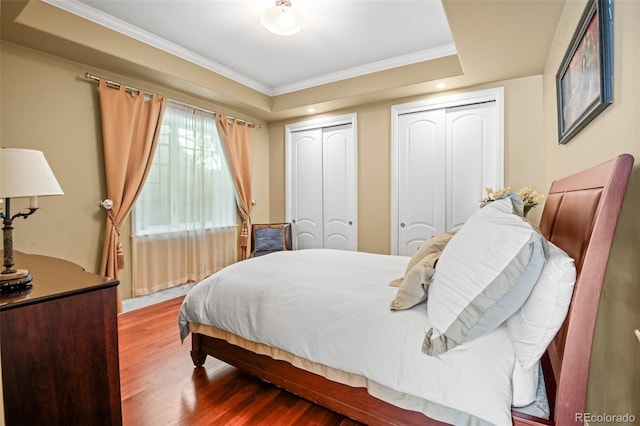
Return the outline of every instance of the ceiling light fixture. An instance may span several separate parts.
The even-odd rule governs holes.
[[[296,34],[304,28],[306,21],[304,14],[300,11],[291,7],[291,0],[276,0],[275,6],[267,9],[261,14],[260,19],[263,26],[269,31],[275,34],[285,36]]]

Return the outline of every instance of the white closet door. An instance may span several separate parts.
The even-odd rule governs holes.
[[[413,255],[426,239],[437,233],[459,229],[464,223],[479,207],[479,202],[488,186],[496,188],[502,186],[503,167],[502,140],[500,130],[501,116],[496,101],[486,100],[474,102],[461,99],[457,106],[450,105],[439,108],[417,108],[413,105],[405,112],[398,112],[394,146],[396,156],[394,171],[396,195],[392,195],[393,205],[392,253],[402,255]]]
[[[357,250],[357,158],[356,119],[355,114],[332,117],[316,121],[297,123],[285,126],[286,186],[286,220],[292,223],[293,249],[324,248],[347,250]]]
[[[324,248],[347,250],[356,250],[356,242],[355,228],[356,216],[355,159],[355,144],[352,124],[347,124],[323,129],[323,220]]]
[[[479,207],[479,201],[482,197],[486,186],[493,186],[498,180],[498,174],[501,166],[496,163],[499,156],[497,140],[496,111],[494,102],[448,108],[446,114],[446,161],[447,165],[446,184],[448,195],[446,205],[446,222],[444,230],[458,230],[464,223]]]
[[[291,133],[290,156],[291,160],[290,164],[291,172],[295,178],[291,180],[290,199],[291,216],[295,222],[293,226],[293,246],[298,249],[313,248],[321,248],[323,244],[323,221],[322,217],[323,201],[323,153],[322,129],[310,129]]]
[[[424,111],[403,114],[399,116],[398,155],[398,244],[398,255],[413,255],[426,239],[445,229],[445,144],[445,109]]]

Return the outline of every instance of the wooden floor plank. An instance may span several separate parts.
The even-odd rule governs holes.
[[[174,425],[228,425],[232,426],[275,425],[316,425],[357,426],[359,423],[325,409],[253,377],[210,357],[202,368],[194,368],[190,356],[190,337],[180,343],[177,319],[183,297],[121,314],[118,318],[123,426]]]

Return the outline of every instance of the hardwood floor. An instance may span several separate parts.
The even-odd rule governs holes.
[[[177,323],[178,313],[183,297],[121,314],[119,320],[120,373],[123,417],[123,426],[192,425],[331,425],[355,426],[359,423],[325,409],[242,372],[209,356],[203,368],[194,368],[190,356],[190,336],[185,340],[184,344],[180,342]]]

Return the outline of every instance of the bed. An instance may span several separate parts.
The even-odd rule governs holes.
[[[537,232],[545,236],[538,241],[535,233],[517,229],[525,235],[515,251],[526,260],[519,263],[511,259],[508,267],[518,271],[509,288],[489,304],[479,320],[470,325],[459,325],[472,308],[452,315],[450,305],[439,303],[462,289],[444,284],[449,270],[455,275],[474,261],[455,263],[453,253],[470,253],[465,239],[480,235],[487,220],[513,220],[503,210],[511,201],[496,203],[496,207],[482,209],[445,247],[426,300],[400,311],[388,308],[398,289],[387,285],[392,279],[407,273],[408,258],[367,253],[304,250],[275,253],[235,264],[201,282],[189,292],[180,311],[179,323],[182,340],[191,333],[192,346],[191,357],[196,367],[202,367],[208,354],[309,400],[369,425],[468,424],[564,425],[582,423],[576,413],[584,413],[591,348],[599,299],[616,225],[633,165],[633,157],[626,154],[553,183],[548,193]],[[513,340],[516,319],[535,296],[549,261],[549,247],[556,248],[571,261],[574,273],[563,313],[556,329],[545,329],[550,344],[538,349],[538,356],[529,358],[525,375],[515,374],[523,366],[520,348],[533,342]],[[507,305],[517,311],[506,320],[500,318]],[[532,287],[523,292],[525,277]],[[508,304],[507,295],[521,301]],[[478,270],[490,264],[485,258]],[[505,225],[521,227],[520,221]],[[512,404],[518,399],[527,403]]]

